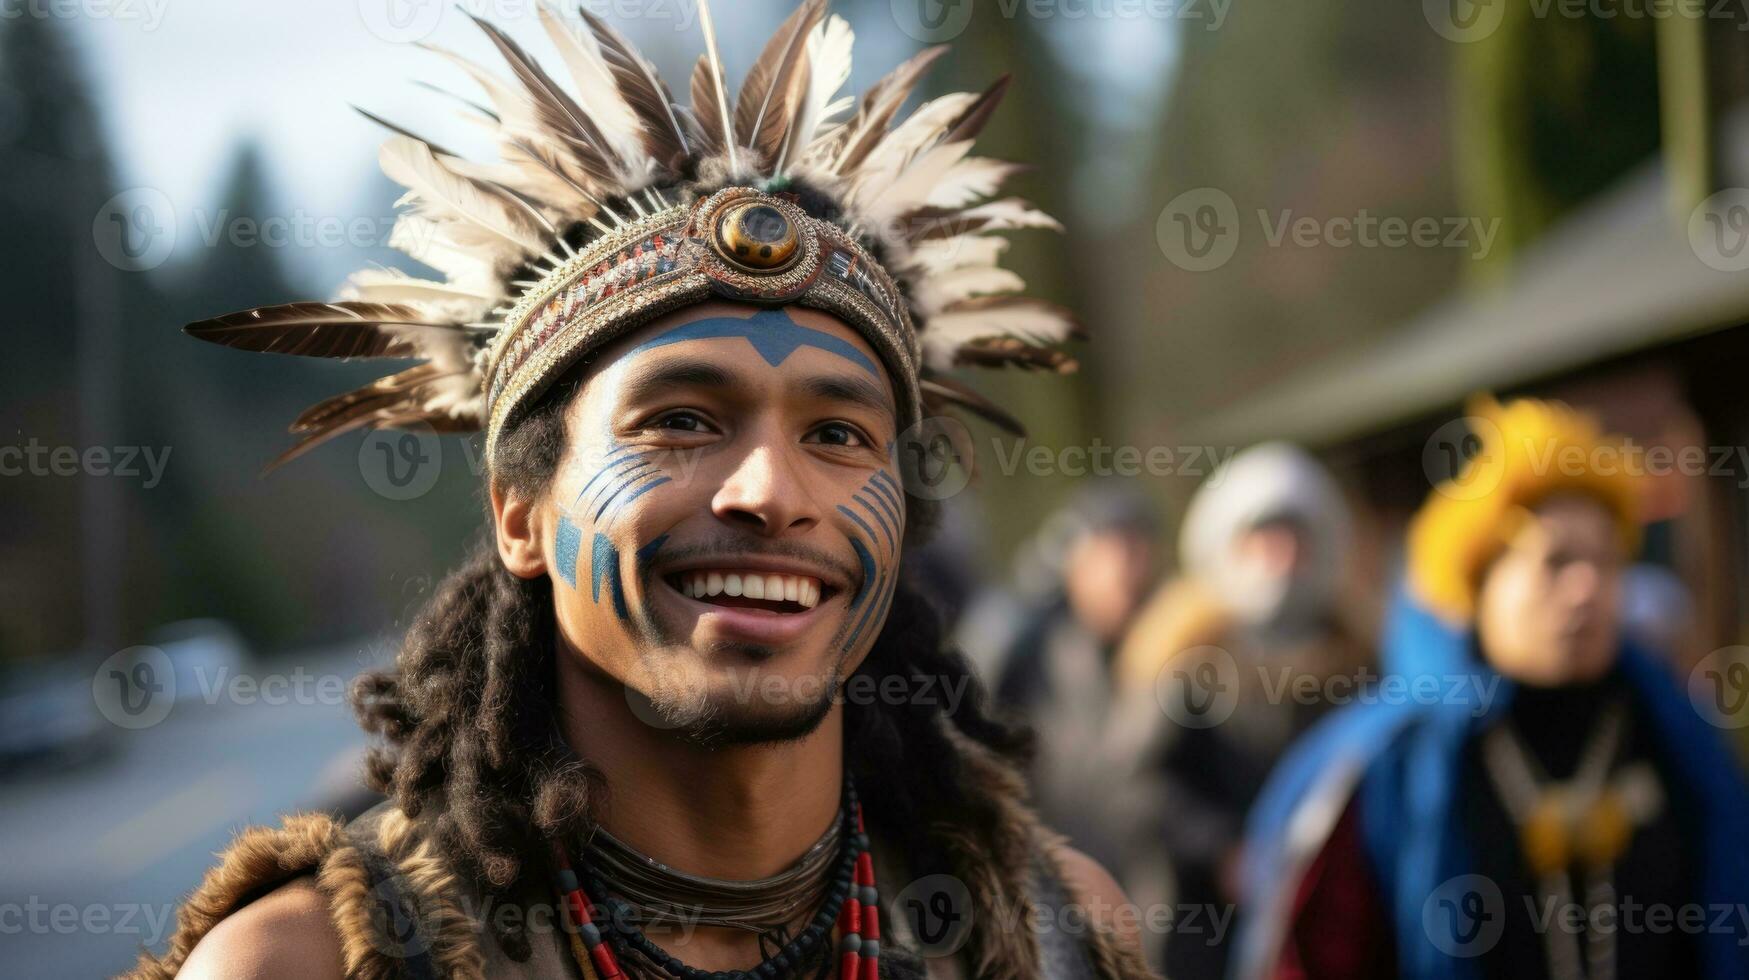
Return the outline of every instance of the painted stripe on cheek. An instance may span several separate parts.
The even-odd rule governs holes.
[[[554,549],[556,561],[560,575],[572,588],[576,588],[576,573],[582,534],[581,529],[566,516],[561,516],[555,535]]]

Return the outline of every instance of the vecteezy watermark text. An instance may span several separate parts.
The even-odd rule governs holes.
[[[1052,446],[1029,444],[1025,438],[1016,439],[1006,446],[1001,438],[991,438],[991,448],[999,469],[1004,476],[1012,476],[1022,469],[1030,476],[1106,477],[1169,476],[1207,477],[1215,475],[1236,452],[1236,447],[1194,446],[1160,446],[1112,445],[1095,438],[1085,445]]]
[[[145,31],[154,31],[162,22],[169,0],[0,0],[0,22],[23,19],[56,20],[106,20],[122,22],[141,22]]]
[[[1157,704],[1172,721],[1186,728],[1207,729],[1226,723],[1243,704],[1254,703],[1333,707],[1351,704],[1459,706],[1478,718],[1488,712],[1498,695],[1499,675],[1463,671],[1412,676],[1394,673],[1381,673],[1363,665],[1351,671],[1312,672],[1289,665],[1252,664],[1246,671],[1229,651],[1217,646],[1208,645],[1189,648],[1168,660],[1157,672],[1154,691]]]
[[[1146,21],[1170,21],[1201,26],[1208,31],[1218,30],[1225,21],[1233,0],[975,0],[889,0],[890,12],[898,29],[912,39],[927,43],[941,43],[950,41],[966,31],[971,24],[973,12],[978,6],[1004,19],[1023,17],[1033,20],[1141,22]]]
[[[1363,208],[1350,215],[1314,216],[1287,209],[1257,208],[1253,213],[1264,243],[1269,248],[1449,249],[1463,252],[1472,260],[1484,260],[1491,252],[1501,226],[1501,219],[1476,216],[1416,216],[1380,215]],[[1243,235],[1241,213],[1231,196],[1216,187],[1203,187],[1183,192],[1172,199],[1156,218],[1156,242],[1169,261],[1187,271],[1202,272],[1220,268],[1233,256]]]
[[[135,478],[145,475],[142,488],[152,489],[161,481],[172,447],[128,446],[92,446],[81,449],[68,445],[46,446],[33,436],[22,446],[12,445],[0,446],[0,477],[51,476],[61,477],[84,476]]]

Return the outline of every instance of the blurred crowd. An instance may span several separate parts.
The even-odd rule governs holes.
[[[1177,517],[1175,557],[1160,547],[1166,517],[1132,481],[1090,482],[1043,528],[1015,565],[1012,585],[970,597],[957,636],[1000,702],[1037,732],[1032,794],[1046,821],[1117,874],[1142,915],[1151,965],[1171,977],[1549,976],[1740,975],[1747,969],[1741,923],[1729,931],[1598,927],[1598,910],[1739,904],[1746,881],[1738,834],[1749,828],[1739,767],[1675,656],[1696,607],[1676,573],[1640,558],[1643,526],[1631,475],[1591,465],[1611,442],[1591,419],[1555,401],[1479,402],[1480,447],[1386,544],[1378,595],[1354,572],[1358,504],[1311,452],[1280,442],[1242,450],[1204,481]],[[1536,911],[1578,909],[1574,928],[1552,928]],[[1578,465],[1552,466],[1546,454],[1566,449]]]

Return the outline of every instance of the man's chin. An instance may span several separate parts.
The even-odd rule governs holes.
[[[783,742],[804,738],[817,730],[831,712],[839,685],[838,671],[792,675],[769,668],[769,654],[758,651],[737,651],[726,655],[745,658],[743,667],[711,672],[709,677],[694,675],[682,683],[661,685],[647,697],[639,696],[640,715],[648,711],[652,724],[701,745],[722,746]]]
[[[833,705],[829,697],[812,704],[790,705],[779,711],[765,710],[756,712],[728,711],[713,714],[678,729],[681,736],[698,745],[709,747],[726,747],[781,743],[801,740],[813,734],[829,716]]]

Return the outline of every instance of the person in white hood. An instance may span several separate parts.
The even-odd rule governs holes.
[[[1276,759],[1291,741],[1331,705],[1326,680],[1341,673],[1362,684],[1367,647],[1348,624],[1340,602],[1351,541],[1351,517],[1342,492],[1322,465],[1299,447],[1273,442],[1244,450],[1209,477],[1190,501],[1180,531],[1181,574],[1160,589],[1137,618],[1116,659],[1118,707],[1107,730],[1104,758],[1112,771],[1127,774],[1107,811],[1114,826],[1110,836],[1123,841],[1125,878],[1138,901],[1160,903],[1179,912],[1161,947],[1151,951],[1156,965],[1175,978],[1219,977],[1224,971],[1236,896],[1233,882],[1245,814]]]

